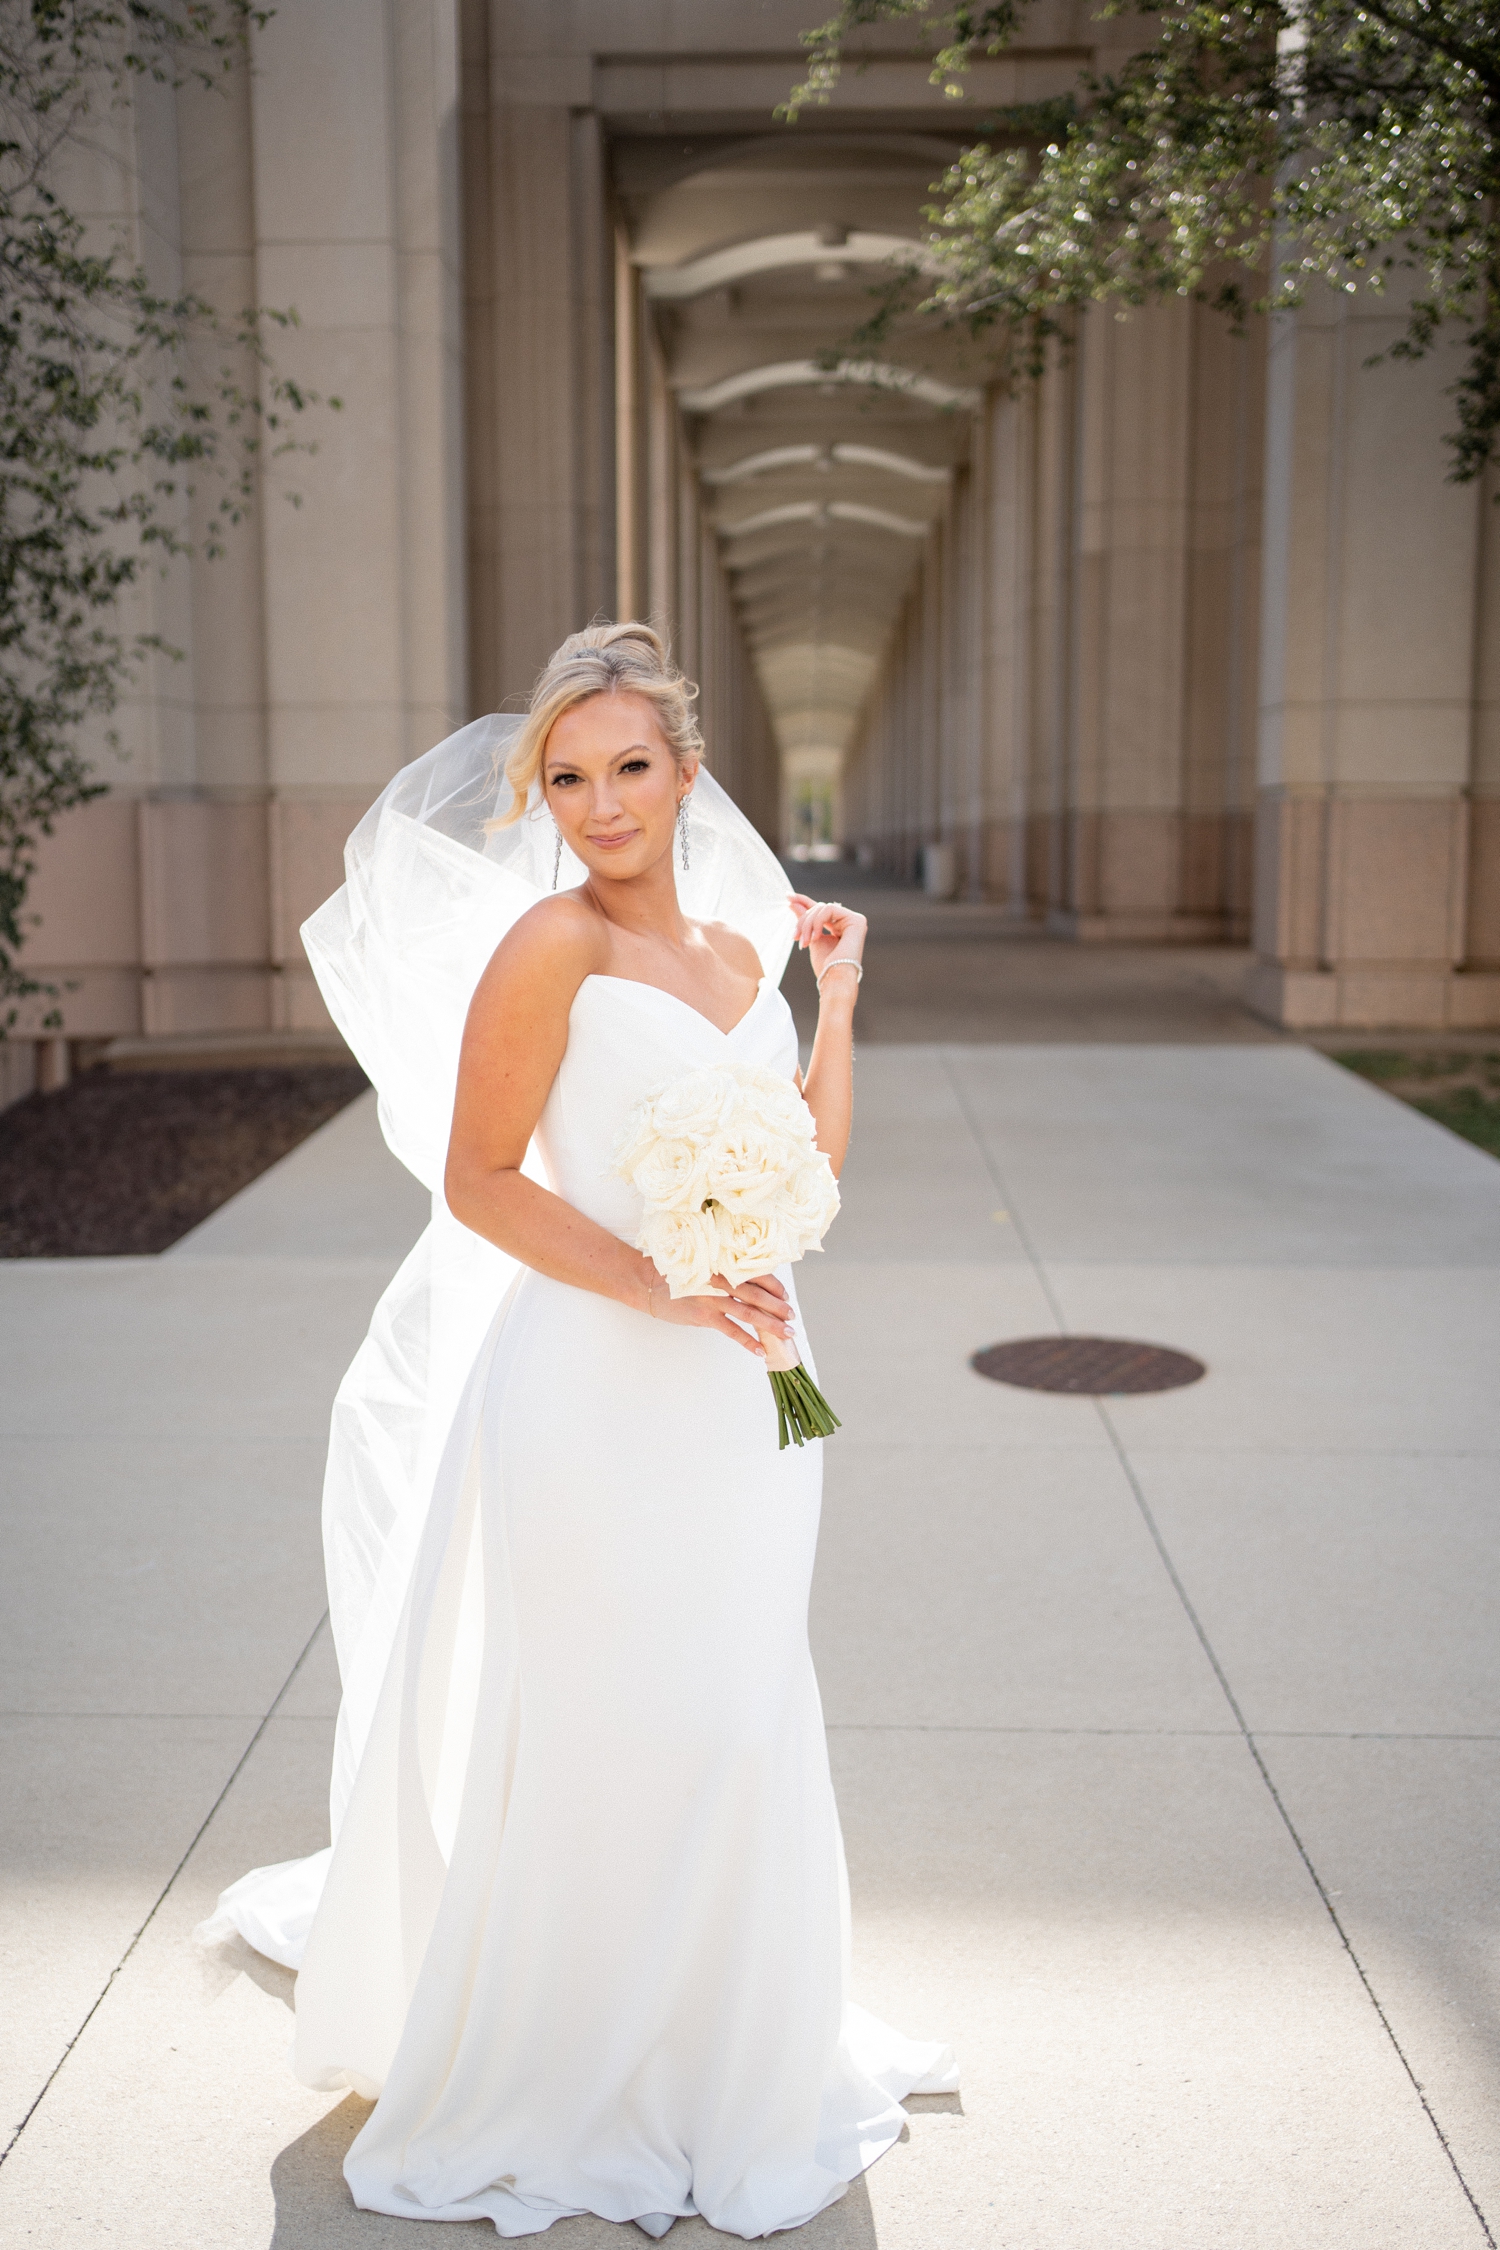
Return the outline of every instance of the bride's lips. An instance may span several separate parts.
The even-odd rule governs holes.
[[[625,832],[594,836],[590,836],[588,840],[594,847],[606,850],[618,849],[634,841],[639,834],[640,830],[631,830]]]

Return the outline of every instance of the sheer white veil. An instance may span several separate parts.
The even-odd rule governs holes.
[[[433,1194],[433,1220],[387,1290],[335,1399],[324,1493],[324,1532],[331,1619],[343,1686],[331,1797],[334,1832],[338,1829],[387,1665],[435,1475],[473,1364],[517,1270],[512,1260],[451,1218],[441,1192],[462,1031],[472,992],[494,948],[519,916],[551,889],[556,831],[537,794],[519,822],[487,832],[484,824],[512,802],[499,768],[522,720],[493,714],[463,728],[399,773],[356,827],[345,848],[346,884],[303,926],[303,942],[330,1014],[377,1089],[381,1130],[394,1153]],[[753,941],[768,980],[779,983],[795,932],[785,873],[768,847],[706,770],[700,768],[689,805],[690,873],[678,872],[679,896],[690,917],[727,922]],[[575,885],[587,870],[564,848],[558,886]],[[533,1149],[527,1167],[544,1178]]]
[[[302,939],[332,1017],[378,1089],[382,1129],[394,1153],[433,1191],[438,1192],[447,1144],[462,1027],[474,986],[496,944],[523,911],[551,889],[556,832],[536,789],[519,822],[486,833],[485,824],[512,803],[499,768],[523,720],[493,714],[463,728],[397,774],[358,825],[345,848],[346,884],[303,926]],[[770,849],[702,767],[690,799],[690,872],[677,874],[683,911],[696,919],[725,921],[752,940],[772,983],[783,973],[793,932],[786,877]],[[587,871],[565,847],[557,887],[578,884]]]

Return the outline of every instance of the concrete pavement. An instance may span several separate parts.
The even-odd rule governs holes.
[[[857,1996],[913,2033],[953,2039],[965,2073],[961,2098],[913,2103],[909,2138],[800,2240],[830,2250],[1453,2250],[1487,2241],[1500,2213],[1500,2005],[1495,1978],[1500,1656],[1494,1631],[1500,1167],[1304,1049],[1246,1044],[865,1046],[844,1216],[802,1280],[825,1386],[846,1424],[833,1445],[813,1627],[854,1883]],[[328,1402],[378,1290],[422,1221],[421,1197],[380,1146],[367,1098],[161,1259],[0,1267],[6,1358],[4,1640],[6,2117],[27,2122],[0,2174],[0,2237],[19,2243],[290,2250],[416,2241],[414,2226],[353,2213],[337,2169],[363,2105],[300,2090],[285,2067],[291,1979],[249,1954],[204,1964],[187,1935],[235,1873],[321,1843],[335,1676],[320,1616],[317,1491]],[[1195,1351],[1211,1370],[1193,1389],[1098,1404],[988,1385],[966,1363],[979,1345],[1067,1326]],[[581,2220],[553,2230],[560,2250],[622,2239]]]

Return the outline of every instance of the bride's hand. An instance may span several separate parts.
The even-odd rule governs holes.
[[[861,962],[867,931],[866,917],[835,902],[818,902],[802,894],[790,894],[789,903],[798,920],[796,944],[808,951],[815,978],[820,978],[826,966],[835,959],[852,959]]]
[[[764,1356],[761,1334],[780,1340],[795,1341],[790,1306],[785,1287],[771,1274],[732,1285],[722,1276],[711,1277],[715,1294],[671,1298],[666,1282],[653,1269],[648,1273],[649,1309],[655,1318],[675,1324],[715,1329],[759,1358]]]

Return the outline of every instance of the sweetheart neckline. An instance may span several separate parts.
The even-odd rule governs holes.
[[[656,994],[692,1014],[720,1037],[726,1039],[733,1037],[749,1019],[759,1005],[769,980],[762,974],[753,998],[742,1015],[728,1031],[722,1029],[702,1011],[672,992],[643,980],[626,978],[603,972],[591,972],[581,983],[602,982],[628,986]]]

